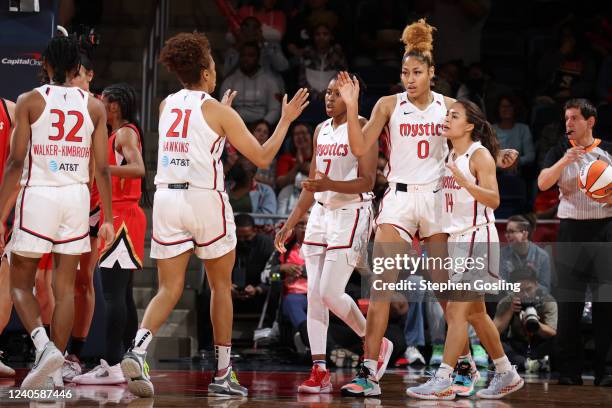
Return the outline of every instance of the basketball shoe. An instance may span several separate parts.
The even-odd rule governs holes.
[[[10,367],[6,365],[0,360],[0,377],[10,377],[15,376],[15,371]],[[2,351],[0,351],[0,358],[1,360],[4,356],[4,355]]]
[[[74,377],[78,376],[82,374],[82,369],[79,361],[77,357],[73,355],[67,355],[63,364],[62,369],[62,377],[65,382],[72,382]]]
[[[248,396],[248,389],[240,384],[235,373],[230,365],[225,371],[224,375],[220,377],[217,377],[216,372],[212,382],[208,386],[208,393],[211,395],[229,395]]]
[[[111,366],[102,358],[99,365],[87,373],[73,377],[73,382],[77,384],[98,385],[112,385],[125,383],[126,381],[121,368],[120,364],[118,364]]]
[[[127,379],[128,385],[128,389],[135,395],[141,397],[152,397],[154,394],[154,387],[150,379],[149,372],[149,367],[146,361],[146,352],[141,353],[130,349],[124,356],[120,364],[124,378]]]
[[[379,353],[377,366],[377,370],[375,374],[376,381],[380,381],[385,372],[389,362],[391,356],[393,351],[393,343],[389,340],[383,336]]]
[[[341,389],[342,396],[362,397],[373,396],[377,396],[381,395],[381,390],[377,379],[374,373],[372,373],[363,363],[359,366],[359,370],[356,377],[350,383],[345,385]]]
[[[456,395],[453,389],[453,382],[450,377],[446,378],[438,377],[434,375],[426,383],[413,387],[411,387],[406,390],[407,395],[413,398],[428,400],[451,400],[455,399]]]
[[[476,394],[479,398],[488,399],[499,399],[509,394],[519,390],[524,386],[524,381],[518,374],[514,365],[511,370],[501,373],[495,372],[494,376],[488,387],[477,392]]]
[[[51,376],[53,372],[61,368],[64,360],[62,353],[57,349],[53,342],[49,341],[42,351],[37,351],[35,361],[30,371],[24,379],[21,385],[21,389],[40,389],[47,386],[47,379]]]
[[[322,368],[317,364],[313,364],[311,371],[310,377],[305,381],[298,387],[298,392],[303,393],[319,394],[320,393],[332,393],[332,385],[330,381],[330,376],[329,371]]]
[[[453,389],[457,396],[466,397],[472,396],[475,392],[475,385],[480,379],[480,373],[472,367],[469,361],[465,360],[458,363],[455,369],[455,376],[453,382]]]

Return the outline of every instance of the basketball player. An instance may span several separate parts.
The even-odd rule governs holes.
[[[236,237],[232,211],[225,190],[221,156],[226,137],[235,148],[259,167],[266,168],[279,150],[290,123],[297,118],[307,105],[308,92],[301,88],[290,102],[284,97],[281,118],[273,134],[265,144],[260,145],[234,110],[210,97],[216,86],[215,65],[208,40],[203,33],[180,33],[169,39],[161,51],[160,60],[183,83],[184,89],[168,96],[160,105],[158,170],[155,180],[157,188],[154,201],[151,257],[158,260],[159,290],[148,306],[132,347],[121,362],[121,367],[131,393],[141,397],[153,396],[154,389],[148,374],[148,366],[145,362],[146,350],[154,335],[167,318],[183,292],[185,273],[190,256],[194,252],[203,262],[211,290],[211,315],[217,360],[216,372],[208,389],[211,394],[247,395],[247,389],[239,384],[230,362],[231,340],[233,315],[231,289],[231,274],[235,258]]]
[[[11,133],[13,128],[15,109],[15,104],[11,101],[0,98],[0,180],[2,180],[4,171],[5,163],[9,153]],[[12,308],[12,302],[10,294],[10,285],[8,259],[3,253],[0,259],[0,334],[4,329],[9,321]],[[15,375],[15,371],[0,361],[0,377],[9,377]],[[4,354],[0,351],[0,358]],[[5,226],[6,230],[10,229]]]
[[[314,132],[313,147],[316,159],[311,161],[309,179],[303,182],[303,188],[296,206],[282,228],[276,235],[275,246],[282,253],[287,252],[284,244],[292,235],[294,227],[314,204],[308,220],[302,251],[304,255],[308,277],[308,297],[307,326],[313,364],[310,376],[297,390],[306,393],[328,393],[332,391],[329,372],[326,368],[326,345],[330,310],[340,318],[361,338],[365,337],[366,321],[355,301],[345,292],[346,285],[359,259],[366,251],[370,233],[372,189],[378,156],[377,145],[372,145],[367,153],[358,159],[352,153],[349,146],[346,122],[346,106],[340,95],[337,81],[334,77],[329,83],[325,95],[325,109],[329,119],[319,124]],[[385,347],[390,355],[392,350],[392,344],[384,338],[389,345]],[[366,120],[360,117],[360,123],[365,124]]]
[[[106,108],[108,124],[112,130],[108,143],[109,164],[112,177],[113,222],[116,236],[112,242],[100,242],[100,248],[107,248],[102,250],[99,263],[107,315],[105,360],[101,360],[100,365],[88,373],[74,377],[74,382],[78,384],[96,384],[101,385],[118,384],[126,382],[119,365],[124,350],[128,348],[137,331],[138,319],[132,292],[133,272],[142,268],[144,256],[144,240],[147,224],[145,214],[139,205],[145,173],[145,166],[142,154],[143,148],[143,140],[136,119],[136,91],[128,84],[116,84],[105,88],[102,94],[102,100]]]
[[[94,313],[95,301],[95,293],[93,279],[98,257],[98,233],[100,218],[100,198],[93,174],[93,162],[90,166],[90,216],[89,220],[90,230],[90,242],[91,252],[82,254],[80,260],[75,283],[75,315],[73,328],[65,362],[62,370],[62,374],[65,381],[70,381],[77,375],[81,374],[80,358],[88,335]],[[86,52],[82,50],[79,55],[81,64],[78,73],[71,82],[72,86],[76,86],[90,95],[99,99],[98,95],[91,93],[90,85],[94,77],[94,69],[92,61]]]
[[[451,141],[452,149],[449,154],[438,200],[444,200],[442,212],[443,225],[449,234],[448,247],[451,259],[463,262],[471,257],[477,264],[469,270],[450,271],[450,280],[454,282],[466,282],[473,286],[475,281],[492,282],[499,281],[499,240],[493,212],[499,205],[500,200],[496,176],[495,156],[500,148],[494,130],[480,109],[470,101],[463,100],[453,103],[448,110],[441,135]],[[468,339],[467,328],[468,323],[472,325],[496,367],[495,375],[488,388],[479,391],[477,395],[482,398],[499,399],[522,388],[524,382],[510,362],[504,352],[497,329],[486,311],[484,294],[474,289],[469,289],[458,293],[447,302],[445,314],[448,328],[442,364],[431,379],[424,384],[407,389],[407,394],[413,398],[451,400],[455,398],[457,387],[465,397],[474,394],[474,381],[469,381],[466,386],[453,385],[453,371]],[[460,370],[459,375],[470,375],[470,366],[466,363],[465,373]]]
[[[106,154],[107,133],[105,112],[102,104],[79,89],[70,87],[70,81],[79,68],[79,51],[75,40],[64,37],[58,37],[51,40],[43,54],[43,67],[51,80],[50,84],[42,86],[20,96],[16,106],[16,125],[4,180],[0,189],[0,202],[2,206],[0,213],[0,247],[4,247],[4,224],[10,210],[10,198],[21,175],[21,189],[17,200],[15,224],[11,241],[11,263],[10,268],[11,294],[20,319],[29,333],[37,351],[35,364],[22,383],[22,389],[41,388],[51,374],[61,382],[61,367],[64,360],[63,355],[72,327],[74,312],[74,281],[80,254],[89,251],[88,228],[89,192],[87,188],[89,177],[89,158],[92,152],[96,160],[96,175],[105,209],[111,213],[110,182]],[[56,269],[53,278],[53,288],[55,303],[51,329],[53,342],[49,340],[41,323],[39,307],[32,292],[37,264],[42,254],[54,252]],[[113,239],[113,224],[105,221],[99,230],[106,239]]]
[[[432,35],[434,29],[422,19],[405,27],[402,38],[406,48],[402,63],[401,80],[406,92],[380,98],[374,107],[371,118],[362,130],[357,114],[358,106],[359,83],[344,73],[340,73],[341,94],[347,105],[349,142],[352,152],[359,158],[378,140],[384,127],[388,126],[390,154],[387,171],[389,186],[382,200],[379,213],[375,221],[377,227],[373,257],[378,258],[392,258],[406,252],[406,243],[411,243],[417,231],[427,245],[428,256],[445,259],[447,236],[444,232],[442,223],[436,216],[436,191],[444,169],[444,160],[448,153],[447,140],[441,136],[447,108],[454,103],[453,99],[431,91],[431,82],[434,75]],[[342,390],[345,395],[358,396],[380,395],[381,391],[378,382],[380,375],[376,376],[380,343],[387,326],[391,293],[375,293],[369,308],[367,317],[366,352],[363,367],[356,378]],[[509,149],[498,156],[498,163],[503,167],[512,166],[519,153]],[[392,268],[379,277],[385,281],[394,283],[397,279],[398,271]],[[433,281],[447,280],[447,274],[444,269],[431,271]],[[477,371],[466,341],[463,357],[469,360],[474,372]]]

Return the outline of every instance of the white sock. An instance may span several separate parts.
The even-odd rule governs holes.
[[[153,337],[153,335],[151,331],[145,328],[140,328],[137,332],[135,337],[134,346],[133,350],[142,353],[146,352],[146,350]]]
[[[504,356],[497,359],[493,360],[494,363],[496,368],[496,372],[500,373],[504,373],[509,371],[512,370],[512,366],[509,360],[505,354]]]
[[[441,363],[435,375],[436,377],[441,378],[447,379],[450,378],[454,370],[454,368],[449,365],[445,363]]]
[[[227,346],[223,345],[215,345],[215,353],[217,360],[217,371],[226,370],[230,365],[231,345]]]
[[[324,360],[314,360],[313,363],[313,365],[315,365],[319,366],[320,369],[325,370],[326,370],[326,361]]]
[[[364,361],[363,363],[366,368],[368,368],[372,376],[375,376],[377,371],[377,367],[378,363],[377,360],[369,359],[364,359]]]
[[[31,333],[31,338],[37,351],[42,351],[46,345],[49,341],[49,339],[43,326],[42,326],[35,328]]]

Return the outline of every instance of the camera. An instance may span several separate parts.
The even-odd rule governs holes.
[[[536,308],[541,304],[541,298],[538,296],[528,301],[522,301],[522,310],[520,313],[520,319],[526,330],[530,334],[534,334],[538,332],[540,326],[539,317],[538,313]]]

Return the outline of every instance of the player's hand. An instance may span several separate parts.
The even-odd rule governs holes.
[[[308,97],[309,99],[309,91],[305,88],[300,88],[289,102],[287,102],[287,94],[283,95],[282,105],[282,109],[281,120],[286,120],[292,122],[298,118],[304,110],[309,104]]]
[[[232,298],[236,298],[240,297],[240,292],[238,290],[238,286],[236,284],[232,284],[231,292],[232,296]]]
[[[286,276],[286,277],[290,279],[294,279],[302,275],[302,268],[300,265],[287,263],[282,265],[281,264],[280,271],[283,272]]]
[[[310,178],[302,182],[302,187],[308,191],[313,192],[318,192],[329,191],[331,186],[331,179],[325,174],[321,172],[317,171],[314,179]]]
[[[595,198],[591,197],[591,199],[600,203],[612,205],[612,193],[611,193],[606,196],[602,198]]]
[[[107,246],[111,244],[113,242],[115,234],[113,225],[111,222],[105,221],[107,222],[102,223],[99,229],[98,235],[102,238]]]
[[[575,162],[581,158],[586,152],[583,146],[576,146],[567,150],[565,154],[562,159],[564,164],[568,165]]]
[[[274,243],[276,249],[282,254],[286,253],[285,242],[293,235],[293,228],[288,228],[286,224],[276,233]]]
[[[455,179],[455,180],[460,187],[467,188],[467,187],[470,183],[461,170],[457,167],[455,163],[451,161],[449,161],[446,165],[447,168],[450,169]]]
[[[243,292],[246,298],[248,298],[253,297],[256,293],[256,288],[250,284],[245,287]]]
[[[358,105],[359,94],[360,90],[359,86],[359,82],[356,77],[351,78],[346,71],[341,71],[337,77],[337,81],[339,88],[339,92],[341,97],[347,106],[351,106],[353,107]]]
[[[512,300],[511,308],[514,313],[519,313],[522,309],[522,303],[520,298],[518,297],[513,297]]]
[[[499,153],[497,159],[497,164],[499,168],[506,169],[512,167],[516,162],[519,156],[519,152],[514,149],[502,149]]]
[[[223,104],[231,107],[232,103],[234,99],[237,94],[237,91],[235,90],[228,89],[224,94],[221,100],[222,105]]]

